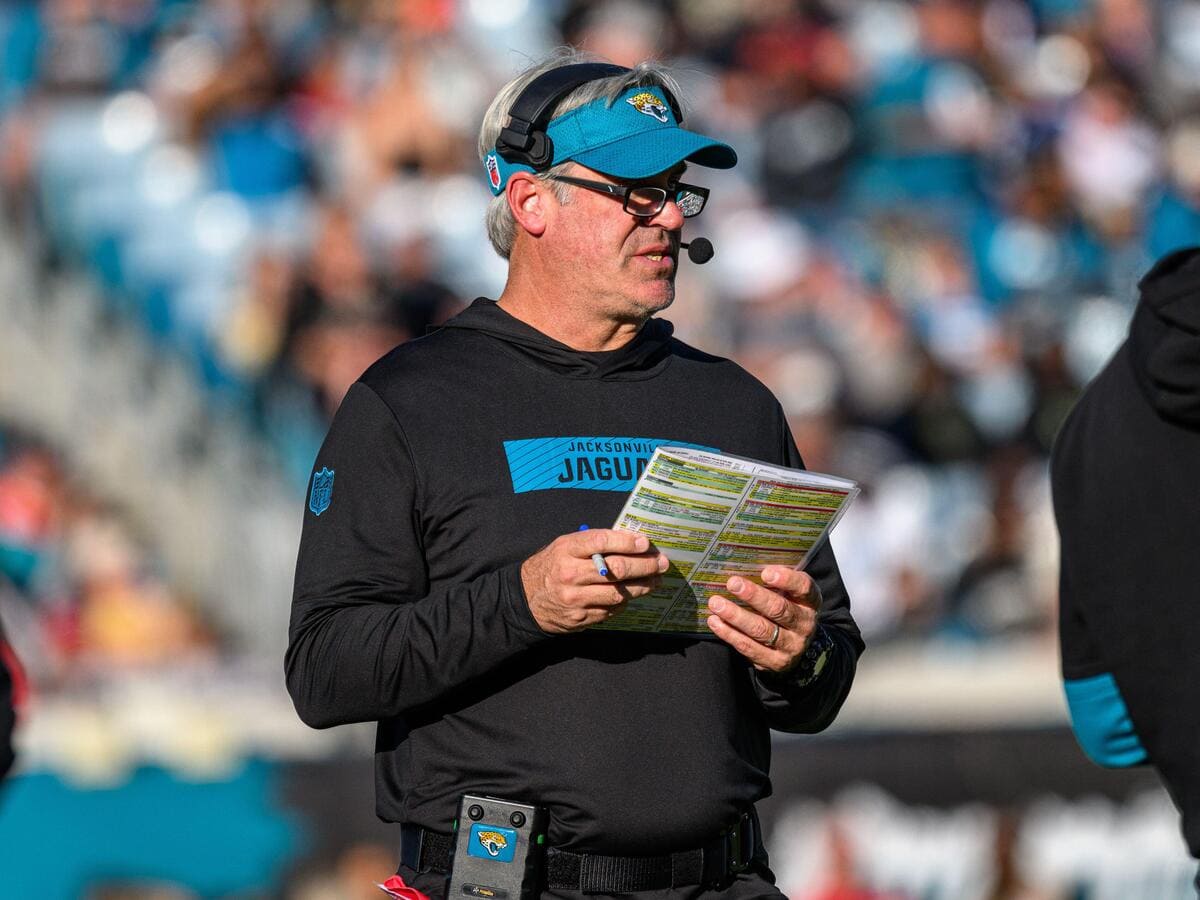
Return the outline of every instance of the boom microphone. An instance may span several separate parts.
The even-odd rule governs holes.
[[[689,243],[681,243],[680,247],[687,250],[688,257],[694,264],[703,264],[710,260],[714,254],[713,244],[706,238],[701,237],[695,239]]]

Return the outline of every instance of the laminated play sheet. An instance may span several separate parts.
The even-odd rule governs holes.
[[[726,579],[736,574],[761,585],[761,567],[772,563],[802,569],[817,545],[827,536],[859,490],[855,482],[805,470],[792,469],[729,455],[675,446],[661,446],[655,452],[625,504],[613,527],[645,534],[667,556],[671,564],[659,587],[648,595],[632,599],[623,610],[593,629],[669,633],[714,637],[706,625],[708,598],[717,593],[738,602],[726,589]]]

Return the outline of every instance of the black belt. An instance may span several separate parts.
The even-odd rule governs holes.
[[[611,856],[576,853],[548,847],[546,863],[546,886],[553,890],[575,890],[586,893],[620,893],[720,883],[747,869],[761,850],[761,836],[756,814],[752,811],[743,814],[735,825],[697,849],[653,857]],[[432,872],[445,875],[449,872],[455,843],[454,835],[433,831],[413,824],[402,824],[401,829],[401,863],[417,873]]]

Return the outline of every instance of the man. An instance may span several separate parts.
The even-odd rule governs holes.
[[[728,596],[712,598],[709,640],[587,630],[653,587],[670,562],[641,535],[596,527],[612,522],[655,445],[688,443],[793,466],[802,465],[778,402],[740,367],[672,340],[670,324],[653,316],[671,305],[684,215],[698,213],[708,192],[680,181],[687,162],[728,169],[737,159],[725,144],[680,129],[670,76],[650,64],[629,70],[566,57],[525,72],[501,91],[484,118],[480,152],[495,198],[488,213],[489,237],[511,266],[499,301],[481,299],[433,335],[403,345],[372,366],[348,392],[317,459],[299,557],[286,673],[300,717],[315,727],[377,719],[377,813],[402,824],[401,876],[434,898],[444,896],[452,825],[463,792],[531,802],[549,809],[546,896],[600,895],[778,897],[755,824],[753,803],[769,794],[769,728],[810,733],[828,726],[848,692],[862,644],[831,551],[822,549],[805,573],[768,566],[761,585],[732,579]],[[590,557],[602,553],[610,571],[602,577]]]
[[[1192,855],[1200,858],[1200,610],[1196,585],[1200,584],[1200,350],[1200,248],[1189,248],[1164,257],[1140,282],[1141,297],[1126,340],[1076,405],[1056,439],[1051,470],[1055,512],[1061,539],[1060,632],[1063,677],[1072,723],[1082,748],[1093,761],[1105,766],[1155,765],[1182,815],[1184,837]]]
[[[12,742],[13,733],[16,725],[16,709],[21,699],[23,683],[23,672],[7,640],[2,621],[0,623],[0,781],[4,778],[11,768],[15,759]]]

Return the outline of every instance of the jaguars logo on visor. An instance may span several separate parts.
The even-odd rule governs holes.
[[[660,122],[665,123],[669,121],[670,108],[656,95],[648,91],[643,91],[627,99],[627,102],[640,112],[656,119]]]

